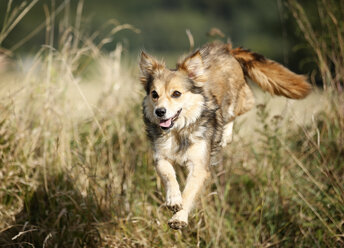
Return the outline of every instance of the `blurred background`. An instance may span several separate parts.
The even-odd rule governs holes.
[[[117,30],[111,41],[103,46],[108,51],[113,50],[118,42],[122,43],[129,56],[136,59],[141,48],[157,56],[161,56],[168,60],[168,66],[174,66],[178,57],[182,54],[189,51],[189,42],[186,33],[187,28],[193,36],[196,48],[211,40],[218,39],[225,41],[230,40],[234,46],[241,46],[263,54],[286,65],[298,73],[310,73],[316,67],[312,60],[304,39],[283,0],[240,0],[148,0],[144,1],[136,0],[121,1],[117,0],[79,1],[54,0],[39,0],[16,26],[3,42],[2,47],[20,54],[33,54],[47,41],[45,25],[48,16],[53,14],[55,18],[54,33],[54,46],[58,48],[58,35],[65,26],[74,24],[78,21],[77,14],[81,14],[80,26],[83,32],[89,35],[95,34],[95,42],[99,38],[95,32],[110,33],[114,25],[127,24],[133,25],[130,29]],[[303,5],[311,15],[317,9],[314,1],[304,0]],[[0,22],[3,24],[8,1],[0,1]],[[12,7],[21,5],[24,1],[12,1]],[[214,28],[218,28],[221,32],[210,32]]]

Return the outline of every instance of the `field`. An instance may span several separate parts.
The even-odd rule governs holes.
[[[166,222],[172,215],[164,205],[164,188],[154,169],[150,146],[145,134],[141,111],[141,101],[144,94],[138,79],[137,61],[130,61],[123,57],[123,49],[120,44],[111,52],[104,51],[88,37],[67,30],[61,34],[58,48],[47,45],[27,60],[10,59],[5,55],[0,58],[0,247],[344,247],[344,100],[343,92],[344,66],[342,44],[338,41],[344,37],[344,33],[334,31],[331,37],[337,41],[336,46],[320,39],[306,34],[307,20],[296,2],[290,0],[290,6],[307,40],[314,49],[323,82],[321,88],[314,85],[312,94],[304,100],[296,101],[274,97],[262,92],[252,84],[256,97],[256,107],[235,122],[234,142],[223,151],[223,161],[220,166],[211,168],[212,175],[202,193],[190,218],[189,226],[181,231],[170,230]],[[176,167],[181,184],[185,183],[185,172],[182,168]]]

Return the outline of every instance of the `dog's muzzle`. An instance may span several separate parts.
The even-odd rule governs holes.
[[[168,119],[166,119],[160,120],[159,126],[164,130],[167,130],[173,127],[174,123],[177,119],[178,118],[180,113],[181,113],[182,109],[180,109],[174,116]]]

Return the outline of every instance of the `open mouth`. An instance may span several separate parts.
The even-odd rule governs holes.
[[[181,108],[174,116],[168,119],[160,120],[159,126],[163,129],[166,130],[171,128],[172,127],[173,127],[175,121],[176,121],[179,116],[180,112],[183,110]]]

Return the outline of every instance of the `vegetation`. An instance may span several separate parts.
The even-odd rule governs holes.
[[[305,125],[298,125],[289,117],[269,114],[268,103],[257,105],[256,114],[259,124],[251,137],[236,136],[230,147],[223,152],[223,162],[221,166],[212,168],[212,176],[191,217],[189,225],[184,231],[170,230],[166,222],[172,214],[164,206],[163,187],[154,170],[149,143],[146,138],[142,120],[140,103],[144,93],[138,84],[136,66],[122,59],[122,47],[119,43],[110,53],[102,51],[102,47],[114,37],[88,36],[81,31],[79,11],[73,26],[65,25],[61,27],[58,42],[51,28],[55,23],[54,15],[47,15],[46,30],[47,41],[31,62],[7,59],[11,52],[5,49],[0,59],[1,88],[0,111],[0,247],[249,247],[342,247],[344,243],[344,187],[342,181],[344,177],[344,105],[343,101],[344,63],[343,55],[344,23],[342,10],[331,0],[317,0],[321,23],[327,27],[327,35],[323,36],[309,19],[304,8],[296,0],[289,0],[287,5],[312,48],[324,83],[322,94],[330,102]],[[20,21],[21,14],[30,11],[30,3],[25,3],[18,9],[9,8],[0,35],[0,46],[11,31],[10,27]],[[183,169],[179,168],[178,175],[182,185],[185,180]],[[112,28],[126,28],[136,31],[132,26],[116,26]],[[249,124],[240,122],[235,128],[237,133],[240,127]],[[322,15],[331,17],[323,20]]]
[[[294,71],[304,74],[308,73],[316,68],[315,64],[307,59],[310,55],[310,50],[304,45],[302,33],[297,30],[297,25],[290,16],[288,9],[285,5],[286,0],[181,0],[134,0],[124,1],[102,0],[93,1],[89,0],[40,0],[31,2],[35,3],[4,41],[2,45],[18,54],[26,54],[35,53],[47,40],[45,29],[47,15],[54,15],[55,45],[58,41],[57,34],[70,25],[78,29],[75,17],[76,9],[83,14],[81,18],[81,26],[84,32],[91,36],[100,31],[104,33],[112,33],[113,24],[118,25],[128,23],[136,27],[138,32],[133,32],[123,29],[118,32],[112,37],[113,41],[105,44],[104,49],[110,51],[114,49],[118,41],[122,43],[126,55],[136,59],[139,52],[142,48],[156,55],[165,57],[169,66],[174,66],[177,59],[182,53],[189,52],[189,47],[185,30],[190,30],[194,38],[196,48],[213,39],[231,40],[235,46],[241,46],[251,49],[286,65]],[[12,3],[12,7],[23,5],[23,1],[0,1],[0,23],[3,23],[8,2]],[[317,16],[317,8],[313,0],[303,0],[302,2],[310,16]],[[223,32],[224,36],[211,37],[209,30],[214,27],[218,28]],[[99,42],[98,37],[93,37]]]

